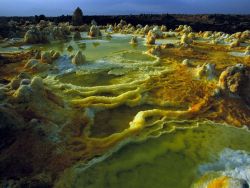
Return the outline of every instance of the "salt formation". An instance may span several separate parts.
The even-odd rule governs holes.
[[[192,30],[191,26],[183,25],[179,25],[179,27],[175,29],[175,31],[180,33],[183,34],[187,34],[191,32],[192,32]]]
[[[64,103],[59,97],[54,94],[49,90],[48,89],[43,82],[43,78],[36,76],[31,79],[30,80],[29,84],[21,85],[17,88],[11,97],[10,101],[15,105],[17,104],[15,103],[20,103],[25,106],[29,106],[29,110],[33,111],[33,113],[38,114],[41,119],[43,117],[50,121],[56,122],[60,122],[63,118],[58,116],[58,112],[62,112],[64,111]],[[68,110],[66,109],[65,109],[66,112]],[[49,111],[48,113],[48,109],[49,107]],[[54,116],[53,114],[54,111]]]
[[[220,158],[215,163],[205,164],[199,167],[201,172],[206,174],[195,183],[194,182],[193,188],[208,188],[212,187],[229,188],[242,188],[249,187],[250,181],[249,176],[250,178],[250,158],[249,154],[243,151],[235,151],[230,149],[226,149],[220,154]]]
[[[152,31],[149,31],[147,35],[146,42],[148,45],[154,45],[155,43],[156,37]]]
[[[236,39],[238,40],[234,40],[230,45],[230,48],[233,48],[241,46],[240,45],[240,40]]]
[[[41,24],[40,22],[40,26],[32,26],[26,33],[24,37],[24,42],[27,43],[33,44],[40,43],[46,43],[55,40],[62,40],[67,39],[67,38],[70,33],[68,27],[65,25],[60,26],[62,27],[56,26],[49,26],[45,24]]]
[[[36,59],[31,59],[25,64],[24,68],[30,70],[31,70],[35,72],[42,72],[47,70],[51,68],[51,65],[46,63],[41,63],[41,61]]]
[[[31,70],[35,72],[42,72],[47,70],[53,67],[49,64],[52,64],[54,60],[56,60],[60,57],[60,53],[56,51],[52,50],[50,52],[46,51],[47,52],[42,52],[40,56],[39,54],[38,57],[36,54],[37,59],[31,58],[33,59],[27,60],[29,61],[25,64],[24,68],[28,70]],[[40,54],[40,50],[39,53]]]
[[[217,89],[214,81],[206,81],[216,78],[215,65],[207,63],[195,69],[194,65],[199,62],[214,62],[228,57],[228,50],[222,45],[215,45],[224,41],[230,42],[239,38],[247,43],[248,32],[237,34],[231,38],[220,32],[194,33],[190,26],[181,26],[174,32],[165,33],[167,27],[134,25],[122,21],[118,24],[98,27],[94,22],[91,27],[86,25],[78,26],[71,26],[67,24],[57,26],[53,23],[41,21],[37,26],[27,27],[26,43],[46,42],[61,38],[66,40],[68,36],[64,34],[63,30],[73,32],[73,40],[80,40],[82,31],[89,31],[89,37],[101,37],[100,29],[106,29],[108,39],[112,36],[108,33],[118,33],[127,34],[121,41],[125,41],[125,51],[123,45],[117,45],[118,41],[117,37],[107,43],[102,43],[101,47],[105,52],[98,54],[97,61],[84,64],[87,60],[80,50],[75,54],[71,53],[67,56],[63,55],[58,61],[53,61],[60,57],[60,53],[52,49],[57,49],[57,44],[48,45],[48,51],[31,51],[31,55],[24,59],[17,55],[17,62],[28,62],[23,66],[19,63],[16,71],[24,69],[33,76],[22,74],[12,79],[10,83],[2,88],[2,84],[0,82],[0,98],[9,102],[14,106],[13,112],[18,120],[19,114],[24,114],[26,123],[37,132],[47,135],[43,139],[60,140],[60,148],[55,147],[51,153],[61,154],[67,157],[59,156],[60,172],[55,170],[57,175],[66,168],[63,164],[71,166],[79,161],[83,163],[97,156],[101,156],[111,150],[117,145],[121,145],[128,140],[142,140],[153,137],[158,137],[163,134],[172,132],[178,129],[191,129],[198,126],[198,119],[202,121],[207,118],[212,121],[219,121],[221,116],[226,117],[223,110],[228,107],[224,104],[231,100],[242,98],[249,104],[249,76],[247,67],[227,69],[221,74]],[[127,51],[129,37],[133,36],[131,40],[132,44],[138,44],[138,36],[147,36],[146,43],[152,45],[145,56],[140,47],[132,51]],[[110,120],[125,124],[115,126],[119,128],[114,130],[107,124],[107,133],[96,121],[100,113],[106,113]],[[74,43],[74,48],[85,49],[91,39],[86,39],[86,44],[67,40],[60,50],[64,55],[65,50],[71,51],[75,50],[70,44]],[[243,120],[236,123],[231,115],[225,122],[235,125],[243,125],[248,119],[247,113],[232,109]],[[218,63],[218,71],[233,63],[230,58],[228,63]],[[229,178],[224,181],[233,184],[241,184],[238,180]],[[164,45],[153,45],[158,38],[164,39]],[[125,118],[117,121],[114,113],[121,113]],[[209,95],[216,89],[216,95],[221,97],[217,102],[214,95]],[[94,132],[107,134],[102,137],[95,137]],[[88,48],[90,59],[96,52]],[[247,64],[246,56],[244,60],[237,57],[237,61]],[[52,92],[56,92],[66,100],[64,101]],[[123,113],[124,108],[128,108],[128,114]],[[12,77],[11,73],[3,76],[7,78]],[[181,47],[193,44],[189,49]],[[123,123],[124,119],[129,120],[131,123]],[[57,161],[57,158],[51,158],[46,155],[52,161]],[[191,58],[194,63],[193,67],[190,60],[185,58]],[[193,73],[200,79],[193,79]],[[227,95],[234,98],[223,97],[220,95]],[[0,116],[3,110],[0,104]],[[194,124],[185,124],[194,120]],[[8,116],[8,123],[13,116]],[[213,41],[213,45],[209,45],[209,41]],[[36,77],[40,74],[44,79]],[[181,46],[180,50],[174,46]],[[179,45],[180,36],[182,45]],[[98,58],[105,56],[104,60]],[[123,49],[121,53],[116,51]],[[53,133],[60,133],[59,136]],[[19,110],[15,113],[15,108]],[[45,154],[41,151],[41,156]],[[83,65],[79,67],[74,65]]]
[[[191,40],[194,40],[196,37],[195,33],[191,32],[186,36]]]
[[[186,59],[182,61],[182,65],[189,66],[191,66],[191,61],[188,59]]]
[[[116,27],[115,29],[116,31],[121,33],[124,34],[132,34],[132,33],[136,34],[136,28],[131,24],[127,24],[127,25],[123,23],[124,24],[119,23]]]
[[[162,53],[162,47],[159,45],[155,45],[157,46],[153,47],[147,51],[147,54],[150,54],[155,56],[160,57]]]
[[[218,188],[246,188],[248,187],[248,183],[243,179],[228,177],[229,176],[224,176],[222,175],[221,177],[217,177],[213,179],[213,178],[210,179],[208,178],[199,182],[192,186],[192,188],[215,188],[213,187]]]
[[[151,30],[153,36],[154,34],[155,38],[162,38],[163,36],[162,30],[157,26],[156,25],[153,29],[154,30]]]
[[[118,25],[117,23],[116,30],[120,31],[124,29],[123,26],[124,28],[127,24],[127,22],[123,20],[120,20],[120,22]]]
[[[29,43],[34,43],[45,42],[41,35],[41,34],[36,27],[34,27],[32,28],[26,32],[25,36],[24,37],[24,42]]]
[[[168,31],[167,30],[167,27],[164,25],[161,26],[161,31],[164,32]]]
[[[207,78],[205,79],[211,80],[215,78],[216,76],[215,66],[214,64],[206,63],[205,64],[201,65],[203,66],[197,67],[197,72],[196,70],[197,77],[201,79],[202,78]]]
[[[112,25],[108,25],[108,27],[106,31],[108,33],[113,33],[113,29],[114,29]]]
[[[205,31],[203,34],[203,38],[209,38],[213,35],[212,31]]]
[[[250,39],[250,31],[248,30],[247,30],[243,32],[238,32],[231,35],[230,37],[231,39],[235,39],[239,41],[240,42],[244,42],[249,39]]]
[[[89,36],[92,37],[99,37],[103,35],[101,33],[98,26],[94,25],[92,25],[89,32]]]
[[[81,51],[78,51],[74,57],[73,56],[72,63],[76,65],[81,65],[85,63],[86,59],[84,55],[83,55]]]
[[[132,44],[138,44],[138,40],[136,36],[133,36],[130,42]]]
[[[143,30],[143,34],[146,35],[147,35],[150,30],[150,28],[147,24],[142,30]]]
[[[192,38],[188,37],[189,36],[185,34],[183,35],[182,36],[180,42],[182,45],[187,46],[191,45],[193,42]]]

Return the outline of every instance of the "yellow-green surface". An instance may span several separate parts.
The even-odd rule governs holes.
[[[215,117],[218,123],[224,120],[234,121],[233,116],[227,119],[219,119],[224,115],[221,106],[206,109],[206,106],[210,106],[210,101],[205,98],[215,89],[217,74],[213,80],[209,81],[204,78],[198,78],[196,66],[201,65],[208,60],[216,64],[218,68],[222,69],[229,65],[235,64],[239,60],[244,63],[244,59],[231,57],[223,46],[216,46],[218,49],[210,49],[209,44],[200,44],[188,49],[174,48],[167,49],[162,59],[143,53],[147,50],[144,39],[140,38],[138,46],[129,44],[132,35],[123,35],[117,34],[109,41],[105,37],[98,39],[90,39],[82,32],[83,40],[77,41],[60,42],[44,45],[33,45],[29,47],[46,51],[54,50],[59,51],[62,56],[53,63],[58,69],[41,75],[46,86],[65,101],[66,107],[70,106],[88,120],[87,126],[83,123],[83,134],[69,141],[84,146],[78,148],[76,152],[70,152],[74,158],[90,158],[90,161],[80,161],[65,171],[57,181],[56,187],[63,188],[108,188],[187,188],[199,178],[198,167],[204,163],[212,161],[226,148],[250,151],[249,134],[245,129],[238,129],[206,120]],[[81,49],[87,60],[83,65],[79,66],[72,65],[70,56],[74,54]],[[188,57],[192,60],[193,66],[187,67],[180,63]],[[0,51],[13,51],[12,48],[0,48]],[[66,51],[69,45],[73,46],[73,52]],[[52,115],[55,119],[60,117],[60,113]],[[210,100],[215,103],[223,98]],[[73,148],[75,146],[69,146],[69,150]],[[215,116],[221,112],[220,116]],[[95,156],[100,156],[96,160]]]
[[[226,148],[230,148],[234,150],[243,150],[250,151],[249,134],[246,130],[229,127],[224,125],[205,122],[197,128],[186,130],[181,130],[168,134],[163,135],[158,138],[150,139],[141,143],[130,143],[103,161],[95,164],[86,169],[80,166],[70,169],[61,180],[61,186],[71,187],[75,187],[101,188],[110,187],[114,188],[118,187],[125,188],[129,187],[134,188],[144,187],[149,188],[153,187],[160,188],[169,187],[182,188],[188,188],[199,176],[198,169],[199,165],[207,162],[211,162]]]

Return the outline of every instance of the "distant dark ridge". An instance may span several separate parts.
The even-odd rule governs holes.
[[[83,16],[83,23],[90,24],[93,19],[100,25],[112,24],[117,23],[122,19],[129,23],[135,25],[139,24],[144,25],[148,24],[149,25],[157,24],[158,25],[166,25],[170,29],[175,29],[179,25],[183,24],[190,25],[196,31],[203,31],[207,30],[214,31],[220,31],[228,33],[234,33],[239,31],[250,30],[250,15],[236,15],[228,14],[230,15],[218,14],[199,14],[195,15],[187,14],[141,14],[139,15],[116,15],[112,16],[108,15],[108,16],[103,15],[87,16]],[[43,15],[38,16],[30,17],[0,17],[0,25],[4,25],[6,23],[11,20],[18,21],[30,21],[34,23],[39,21],[40,19],[44,19],[52,21],[57,23],[62,22],[71,22],[72,16],[68,15],[64,16],[64,15],[57,17],[46,17]]]

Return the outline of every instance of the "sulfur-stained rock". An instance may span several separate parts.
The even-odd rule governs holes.
[[[108,25],[108,27],[106,31],[108,33],[112,33],[114,29],[112,25]]]
[[[35,44],[40,42],[44,42],[42,40],[42,35],[40,31],[35,27],[32,27],[31,29],[27,31],[24,37],[24,42],[27,43]]]
[[[25,64],[24,68],[29,69],[36,72],[42,72],[47,70],[52,67],[51,66],[51,65],[43,63],[40,62],[42,61],[35,59],[31,59]]]
[[[207,38],[211,37],[213,33],[211,32],[213,31],[205,31],[203,34],[203,38]]]
[[[222,176],[214,178],[210,179],[205,177],[203,177],[203,179],[193,185],[192,188],[244,188],[249,187],[249,186],[246,180],[236,178],[225,176]]]
[[[152,31],[149,31],[146,39],[146,44],[150,45],[154,45],[156,40],[156,38]]]
[[[204,64],[200,67],[197,68],[197,72],[196,73],[198,78],[205,78],[209,80],[211,80],[215,78],[216,76],[215,68],[215,64],[206,63]]]
[[[133,36],[130,42],[132,44],[138,44],[138,41],[137,36]]]
[[[150,28],[147,24],[143,29],[143,34],[146,35],[147,35],[150,30]]]
[[[212,44],[216,45],[220,43],[221,41],[217,39],[213,39],[209,42]]]
[[[54,61],[52,61],[51,53],[49,52],[43,52],[41,56],[41,62],[44,63],[50,64]]]
[[[168,31],[167,30],[167,27],[164,25],[161,26],[161,31],[164,32]]]
[[[157,56],[161,56],[162,52],[161,46],[159,45],[156,46],[147,51],[147,53]]]
[[[89,36],[92,37],[98,37],[102,36],[102,35],[98,26],[94,25],[92,25],[89,32]]]
[[[83,55],[81,51],[78,51],[74,57],[73,56],[72,63],[76,65],[81,65],[85,63],[86,59],[84,55]]]
[[[68,26],[61,24],[60,26],[56,26],[50,22],[40,22],[37,26],[33,26],[25,33],[24,40],[25,43],[33,44],[40,43],[47,43],[51,41],[58,40],[62,40],[67,39],[67,37],[70,33],[68,27]]]
[[[193,42],[192,38],[189,38],[188,35],[184,34],[185,35],[182,35],[180,42],[182,45],[189,45],[193,43]]]
[[[179,27],[174,30],[178,32],[181,34],[187,34],[191,32],[192,32],[192,28],[190,26],[184,25],[179,25]]]
[[[224,71],[221,74],[219,78],[218,86],[224,93],[228,94],[232,94],[232,95],[241,97],[247,104],[250,104],[250,73],[246,66],[245,66],[241,64],[237,64],[237,65],[230,67],[229,67]]]
[[[121,24],[123,26],[127,24],[127,22],[125,20],[121,19],[119,24]]]
[[[228,67],[226,70],[221,73],[219,80],[219,87],[223,90],[227,90],[232,93],[236,93],[236,95],[239,91],[240,86],[242,85],[245,80],[244,71],[244,65],[240,64],[237,65],[232,67]]]
[[[161,29],[157,26],[155,26],[151,32],[153,32],[153,35],[157,38],[162,38],[163,37],[163,33]]]
[[[194,40],[196,38],[195,33],[192,32],[188,34],[187,37],[192,40]]]
[[[240,40],[236,39],[238,40],[234,40],[230,45],[230,48],[233,48],[241,46],[240,45]]]
[[[182,65],[189,66],[191,66],[192,65],[190,60],[188,59],[186,59],[182,61]]]

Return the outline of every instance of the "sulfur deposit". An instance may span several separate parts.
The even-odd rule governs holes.
[[[0,187],[54,187],[58,188],[85,187],[172,187],[180,188],[189,187],[243,187],[249,185],[248,172],[249,155],[250,149],[248,128],[250,127],[250,86],[249,31],[242,31],[232,34],[214,31],[197,31],[190,26],[185,25],[175,26],[135,24],[122,20],[114,24],[98,25],[95,20],[83,22],[82,16],[76,14],[71,22],[59,23],[40,21],[20,24],[12,21],[8,24],[12,27],[22,26],[23,35],[21,39],[4,39],[0,41],[0,154]]]
[[[89,36],[94,37],[99,37],[103,35],[101,33],[98,26],[94,25],[92,25],[89,32]]]
[[[84,55],[83,55],[81,51],[78,51],[75,55],[72,60],[72,63],[76,65],[81,65],[85,63],[86,59]]]

